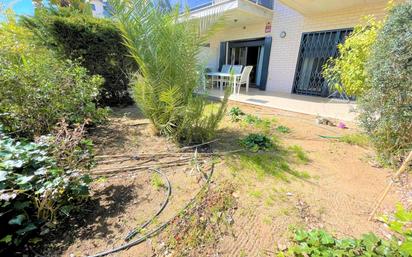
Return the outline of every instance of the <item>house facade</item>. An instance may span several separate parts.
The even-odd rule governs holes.
[[[387,0],[241,0],[188,0],[188,2],[180,2],[181,5],[187,5],[191,10],[191,16],[200,17],[221,11],[224,15],[224,27],[211,38],[204,50],[206,66],[215,71],[219,70],[223,64],[231,64],[250,65],[254,67],[251,76],[251,84],[260,90],[327,97],[331,94],[327,85],[322,76],[322,67],[329,58],[337,55],[337,46],[352,30],[354,26],[364,21],[365,16],[371,15],[378,19],[382,19],[386,12]]]

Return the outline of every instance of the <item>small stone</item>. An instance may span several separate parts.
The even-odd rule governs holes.
[[[287,192],[286,195],[289,196],[293,196],[293,193],[289,192]]]

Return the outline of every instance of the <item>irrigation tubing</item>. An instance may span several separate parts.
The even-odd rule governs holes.
[[[166,197],[160,208],[151,219],[148,220],[140,226],[129,232],[129,233],[124,240],[129,241],[134,237],[143,229],[155,220],[165,208],[167,205],[169,201],[171,195],[171,191],[172,191],[170,182],[167,176],[162,172],[158,169],[150,169],[153,171],[157,173],[161,176],[163,177],[167,184],[167,188]]]
[[[209,187],[214,170],[214,163],[212,163],[212,165],[210,173],[206,182],[199,191],[185,206],[185,207],[170,219],[169,220],[150,231],[143,236],[134,240],[128,242],[118,247],[92,255],[86,257],[100,257],[115,253],[120,251],[125,250],[131,247],[139,244],[156,235],[164,229],[176,218],[192,204],[205,189]]]

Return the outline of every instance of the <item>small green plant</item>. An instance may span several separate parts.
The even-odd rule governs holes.
[[[240,121],[245,114],[239,107],[232,107],[229,112],[230,118],[231,116],[231,121],[236,122]]]
[[[276,131],[280,132],[281,133],[286,134],[291,132],[290,128],[289,128],[285,126],[281,125],[277,127],[276,126]]]
[[[357,256],[410,256],[409,253],[402,251],[399,247],[396,241],[390,241],[382,240],[372,233],[363,235],[360,239],[348,238],[338,239],[323,230],[313,230],[309,231],[301,230],[296,230],[294,237],[294,245],[285,251],[279,252],[278,257],[287,256],[294,256],[298,257],[311,256],[315,257],[320,256],[340,256],[344,257]]]
[[[165,185],[162,178],[159,174],[155,173],[153,173],[151,177],[151,183],[153,187],[157,190],[158,190],[165,187]]]
[[[303,163],[307,163],[309,162],[309,158],[306,153],[301,146],[297,145],[292,145],[294,146],[290,146],[289,149],[296,157],[299,161]]]
[[[271,138],[267,137],[266,135],[260,134],[250,134],[243,139],[242,139],[240,144],[244,147],[250,151],[254,152],[263,151],[268,151],[274,148],[274,144]]]
[[[262,119],[257,116],[249,114],[247,114],[244,118],[244,122],[250,125],[257,124],[262,122]]]
[[[257,190],[253,190],[249,192],[249,195],[255,198],[261,198],[263,193],[261,192],[263,191]]]
[[[365,134],[358,133],[354,134],[350,134],[344,135],[342,137],[338,138],[338,141],[346,143],[353,145],[357,145],[363,147],[365,147],[369,145],[370,143],[370,141],[367,135]]]

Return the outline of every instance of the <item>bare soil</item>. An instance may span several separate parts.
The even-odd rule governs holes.
[[[358,236],[364,233],[373,232],[381,236],[389,235],[384,225],[376,221],[366,221],[376,199],[390,179],[392,171],[388,169],[373,167],[370,161],[374,154],[371,149],[319,137],[320,135],[335,136],[357,132],[355,124],[347,124],[349,129],[341,129],[324,125],[317,125],[313,116],[230,102],[230,107],[239,106],[244,112],[268,118],[277,118],[277,124],[291,128],[291,133],[278,135],[283,146],[299,145],[306,151],[310,160],[307,164],[293,164],[294,169],[307,173],[310,177],[306,179],[293,178],[284,180],[268,175],[263,178],[250,170],[235,170],[227,163],[230,159],[224,158],[216,165],[213,179],[215,184],[224,183],[230,179],[236,186],[236,190],[233,194],[238,201],[238,208],[234,214],[233,233],[222,238],[213,249],[207,249],[207,256],[274,256],[277,249],[286,247],[291,234],[291,228],[323,228],[338,236]],[[66,233],[60,238],[51,239],[52,250],[46,255],[53,256],[87,256],[120,245],[129,231],[148,219],[157,211],[165,196],[164,189],[154,187],[151,182],[152,176],[149,172],[128,172],[98,180],[93,184],[93,202],[86,207],[86,214],[81,220],[73,219]],[[97,147],[97,155],[108,155],[165,152],[178,152],[178,147],[164,138],[155,135],[147,119],[142,116],[134,106],[115,110],[109,122],[90,133]],[[172,196],[168,205],[155,223],[159,224],[173,217],[199,190],[204,183],[190,165],[162,169],[167,175],[172,185]],[[239,149],[238,140],[255,129],[233,122],[226,116],[218,136],[220,140],[211,145],[216,152]],[[409,200],[409,182],[407,177],[402,180],[403,184],[389,193],[378,212],[382,213],[392,212],[396,202]],[[154,256],[153,250],[158,242],[155,238],[127,250],[115,254],[112,256]],[[96,169],[116,168],[120,165],[133,165],[133,161],[122,163],[114,163],[96,167]]]

